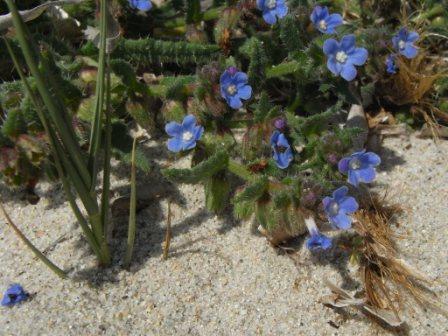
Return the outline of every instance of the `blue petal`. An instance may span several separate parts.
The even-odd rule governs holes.
[[[282,18],[286,16],[288,12],[288,8],[285,4],[281,4],[277,3],[276,11],[277,13],[278,18]]]
[[[365,167],[367,168],[359,169],[357,172],[357,176],[358,176],[360,181],[366,183],[368,183],[373,182],[376,176],[376,172],[374,168],[372,167]]]
[[[355,199],[355,198],[348,196],[350,197],[344,197],[340,203],[339,204],[340,210],[346,213],[352,213],[358,210],[359,205],[358,204]]]
[[[263,10],[265,6],[265,0],[257,0],[257,7],[259,10]]]
[[[290,147],[290,144],[289,144],[287,139],[283,133],[281,133],[278,137],[276,145],[279,146],[287,148]]]
[[[342,65],[338,62],[336,61],[335,57],[330,57],[327,61],[327,67],[334,75],[338,75],[341,73],[342,69]]]
[[[227,87],[232,81],[232,77],[229,73],[228,71],[224,71],[220,77],[220,83],[221,87]]]
[[[179,138],[170,138],[167,143],[167,148],[172,152],[176,153],[181,151],[183,147],[183,141]]]
[[[276,157],[276,159],[274,158],[276,162],[278,167],[282,169],[286,169],[289,165],[293,158],[292,152],[290,148],[288,148],[285,152],[281,153],[275,153],[274,157]]]
[[[316,25],[318,24],[320,20],[320,16],[322,9],[322,7],[320,6],[315,6],[310,16],[310,20]]]
[[[346,157],[342,159],[341,159],[338,164],[338,169],[341,173],[346,174],[349,170],[349,163],[351,159],[350,157]]]
[[[331,39],[328,39],[324,42],[323,49],[324,52],[327,56],[334,55],[338,52],[339,48],[339,44],[335,39],[329,38]]]
[[[176,122],[172,121],[165,125],[165,130],[168,135],[173,137],[178,136],[183,132],[183,129],[182,125]]]
[[[317,233],[318,234],[311,235],[311,237],[307,240],[306,245],[309,250],[313,251],[321,249],[325,250],[329,249],[332,245],[332,240],[324,235],[323,234]]]
[[[195,140],[196,141],[200,140],[202,136],[204,131],[204,127],[202,126],[196,126],[193,133],[194,136],[193,137]]]
[[[242,103],[241,99],[236,95],[232,96],[227,96],[226,99],[229,106],[234,109],[238,109],[242,107],[243,104]]]
[[[185,131],[186,130],[191,130],[196,124],[196,118],[194,115],[188,114],[190,115],[185,116],[183,120],[182,125]]]
[[[393,47],[397,50],[399,50],[399,44],[398,46],[400,39],[398,35],[396,35],[392,37],[392,41]]]
[[[130,0],[129,2],[131,6],[132,7],[137,9],[141,11],[148,11],[152,8],[152,4],[151,1],[147,0]]]
[[[374,166],[378,166],[381,162],[381,158],[375,153],[371,152],[366,152],[368,153],[364,153],[361,158],[362,161],[367,163],[370,165]]]
[[[355,48],[349,55],[348,61],[352,64],[357,65],[359,66],[364,64],[366,61],[368,57],[368,53],[367,49],[363,48]]]
[[[410,32],[407,37],[407,42],[416,42],[419,38],[419,34],[415,32]]]
[[[323,207],[326,213],[329,213],[329,207],[333,200],[332,198],[327,196],[328,197],[325,197],[322,201]]]
[[[246,100],[250,98],[252,94],[252,90],[251,86],[247,85],[245,85],[243,86],[238,88],[238,96],[242,99]]]
[[[348,173],[348,182],[353,185],[353,186],[358,187],[359,183],[359,177],[357,173],[357,171],[353,170],[349,170]]]
[[[327,33],[331,34],[335,32],[335,28],[339,26],[343,23],[343,19],[341,15],[336,13],[337,14],[333,14],[329,15],[327,19],[325,20],[327,25]]]
[[[404,56],[409,59],[411,59],[417,56],[418,52],[417,48],[410,43],[406,43],[404,50],[400,50],[400,53]]]
[[[348,192],[348,188],[345,186],[341,186],[341,187],[335,190],[332,194],[334,200],[339,203],[339,201],[343,199],[347,194]]]
[[[400,29],[397,35],[398,35],[398,39],[401,40],[405,41],[407,40],[408,30],[404,27]]]
[[[332,225],[340,229],[345,230],[350,229],[352,220],[350,217],[343,213],[339,213],[338,215],[329,218]]]
[[[275,146],[277,144],[278,138],[281,133],[277,130],[273,132],[271,136],[270,142],[271,146]]]
[[[196,145],[196,141],[194,137],[189,141],[187,142],[183,142],[182,145],[182,150],[187,151],[185,150],[189,150],[195,147]]]
[[[248,77],[246,73],[242,72],[238,72],[233,76],[232,81],[234,85],[242,84],[246,84],[248,81]]]
[[[355,35],[352,34],[346,35],[341,39],[341,49],[347,53],[347,54],[352,52],[351,51],[355,48]]]
[[[277,19],[272,10],[267,10],[263,12],[263,17],[266,23],[271,24],[269,25],[274,25],[276,23]]]
[[[351,64],[347,63],[342,66],[342,70],[340,74],[342,78],[343,78],[348,81],[349,81],[353,80],[356,76],[357,75],[357,71],[355,67]]]

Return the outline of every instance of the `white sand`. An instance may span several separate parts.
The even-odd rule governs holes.
[[[35,207],[19,200],[19,195],[7,191],[1,186],[1,194],[13,219],[39,248],[46,249],[62,236],[62,241],[47,252],[50,259],[65,269],[72,269],[70,275],[82,280],[60,280],[31,255],[0,219],[0,287],[2,291],[11,283],[20,283],[33,295],[30,300],[12,308],[0,308],[0,335],[365,335],[386,335],[390,333],[355,313],[341,315],[319,303],[319,297],[330,292],[323,285],[322,279],[327,278],[355,290],[359,284],[349,279],[353,271],[347,269],[345,261],[335,255],[314,257],[303,247],[293,259],[271,248],[262,237],[252,234],[249,223],[238,224],[229,219],[219,219],[208,214],[203,208],[202,187],[181,186],[180,191],[187,201],[184,207],[173,205],[173,238],[169,261],[161,260],[167,205],[166,199],[155,201],[139,215],[139,227],[135,262],[130,272],[123,271],[119,265],[103,271],[95,269],[95,260],[81,239],[80,232],[60,190],[44,185],[37,190],[43,197]],[[401,232],[410,235],[401,244],[407,260],[425,273],[446,283],[448,278],[447,223],[448,177],[448,142],[442,142],[437,146],[430,140],[421,140],[411,137],[408,150],[405,141],[398,139],[387,139],[383,156],[385,172],[381,171],[377,184],[388,183],[394,200],[399,201],[408,211],[402,218]],[[404,317],[410,327],[402,335],[448,335],[448,320],[432,312],[417,310]],[[447,285],[439,284],[433,287],[440,296],[441,301],[448,305]],[[118,235],[126,233],[125,219],[116,221]],[[156,175],[146,179],[148,191],[159,179]],[[115,262],[124,253],[121,244]],[[157,158],[161,152],[154,148],[152,155]]]

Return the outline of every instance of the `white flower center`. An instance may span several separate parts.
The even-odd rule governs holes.
[[[327,24],[325,20],[321,20],[319,23],[319,25],[320,29],[325,30],[327,29]]]
[[[193,135],[191,132],[187,131],[183,133],[182,136],[183,141],[190,141],[192,139]]]
[[[345,63],[348,57],[348,56],[344,51],[340,51],[336,53],[336,58],[337,62],[341,63]]]
[[[233,85],[230,85],[227,87],[227,91],[229,95],[234,95],[237,91],[237,90],[236,86],[232,84]]]
[[[355,158],[351,159],[349,163],[349,167],[354,170],[359,169],[361,167],[361,163],[359,159],[358,158]]]
[[[275,0],[269,0],[266,2],[266,6],[270,9],[274,9],[276,7],[277,3],[277,1]]]
[[[334,216],[338,214],[339,210],[339,204],[335,201],[334,201],[330,204],[329,208],[329,212],[330,216]]]
[[[399,48],[400,49],[404,49],[406,44],[405,41],[401,40],[400,40],[398,44]]]

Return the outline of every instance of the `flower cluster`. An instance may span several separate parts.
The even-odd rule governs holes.
[[[285,3],[285,0],[257,0],[257,8],[262,11],[262,16],[266,23],[273,25],[277,22],[277,19],[280,19],[286,16],[288,12],[288,8]]]
[[[416,57],[418,53],[418,48],[414,44],[419,38],[418,33],[413,31],[409,31],[404,27],[399,30],[397,34],[392,37],[392,43],[393,47],[399,55],[401,55],[408,59],[411,59]],[[393,53],[388,55],[385,62],[386,66],[386,72],[390,74],[394,74],[397,72],[398,68],[395,61],[398,54]]]
[[[376,173],[375,168],[381,163],[381,159],[376,153],[363,151],[352,153],[349,157],[342,158],[339,162],[338,167],[339,171],[348,176],[348,182],[357,188],[360,182],[369,183],[375,179]],[[334,229],[346,230],[351,228],[352,220],[350,215],[356,211],[359,206],[354,197],[348,196],[348,189],[345,185],[333,191],[332,196],[325,197],[322,202],[324,210],[329,221]],[[331,239],[319,233],[317,227],[311,227],[307,224],[308,229],[310,233],[310,237],[307,242],[307,246],[310,250],[327,249],[331,246]]]

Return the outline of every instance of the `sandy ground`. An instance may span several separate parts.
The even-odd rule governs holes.
[[[37,192],[43,197],[36,207],[26,204],[19,193],[11,193],[1,186],[1,194],[12,217],[30,239],[56,263],[69,271],[74,280],[61,281],[32,256],[0,219],[0,287],[2,291],[11,283],[21,283],[32,295],[30,300],[12,308],[0,308],[0,335],[382,335],[392,334],[354,312],[341,314],[319,303],[319,297],[330,292],[323,285],[323,278],[328,278],[340,285],[353,290],[359,287],[344,255],[331,253],[313,257],[302,245],[294,259],[270,247],[263,238],[252,232],[250,223],[237,223],[229,218],[218,218],[204,211],[202,187],[161,185],[154,193],[162,196],[138,214],[139,226],[135,260],[130,272],[122,270],[119,264],[124,248],[119,242],[126,233],[126,219],[116,217],[113,243],[116,247],[115,266],[106,270],[98,270],[59,188],[53,185],[42,185]],[[386,139],[382,155],[384,163],[376,186],[388,184],[393,198],[407,209],[399,232],[408,236],[401,243],[405,259],[430,276],[446,283],[448,276],[447,227],[448,169],[446,157],[448,141],[436,145],[430,140],[422,140],[412,137],[408,140]],[[437,314],[416,309],[407,313],[408,328],[399,333],[403,335],[448,335],[448,321]],[[161,258],[166,216],[167,194],[177,194],[176,199],[184,201],[173,205],[173,237],[170,258],[165,262]],[[154,172],[144,178],[147,192],[161,179],[156,170],[165,160],[163,151],[154,147],[149,155],[156,158]],[[448,304],[447,285],[439,284],[434,286],[442,302]],[[114,185],[118,189],[124,189],[125,181]]]

